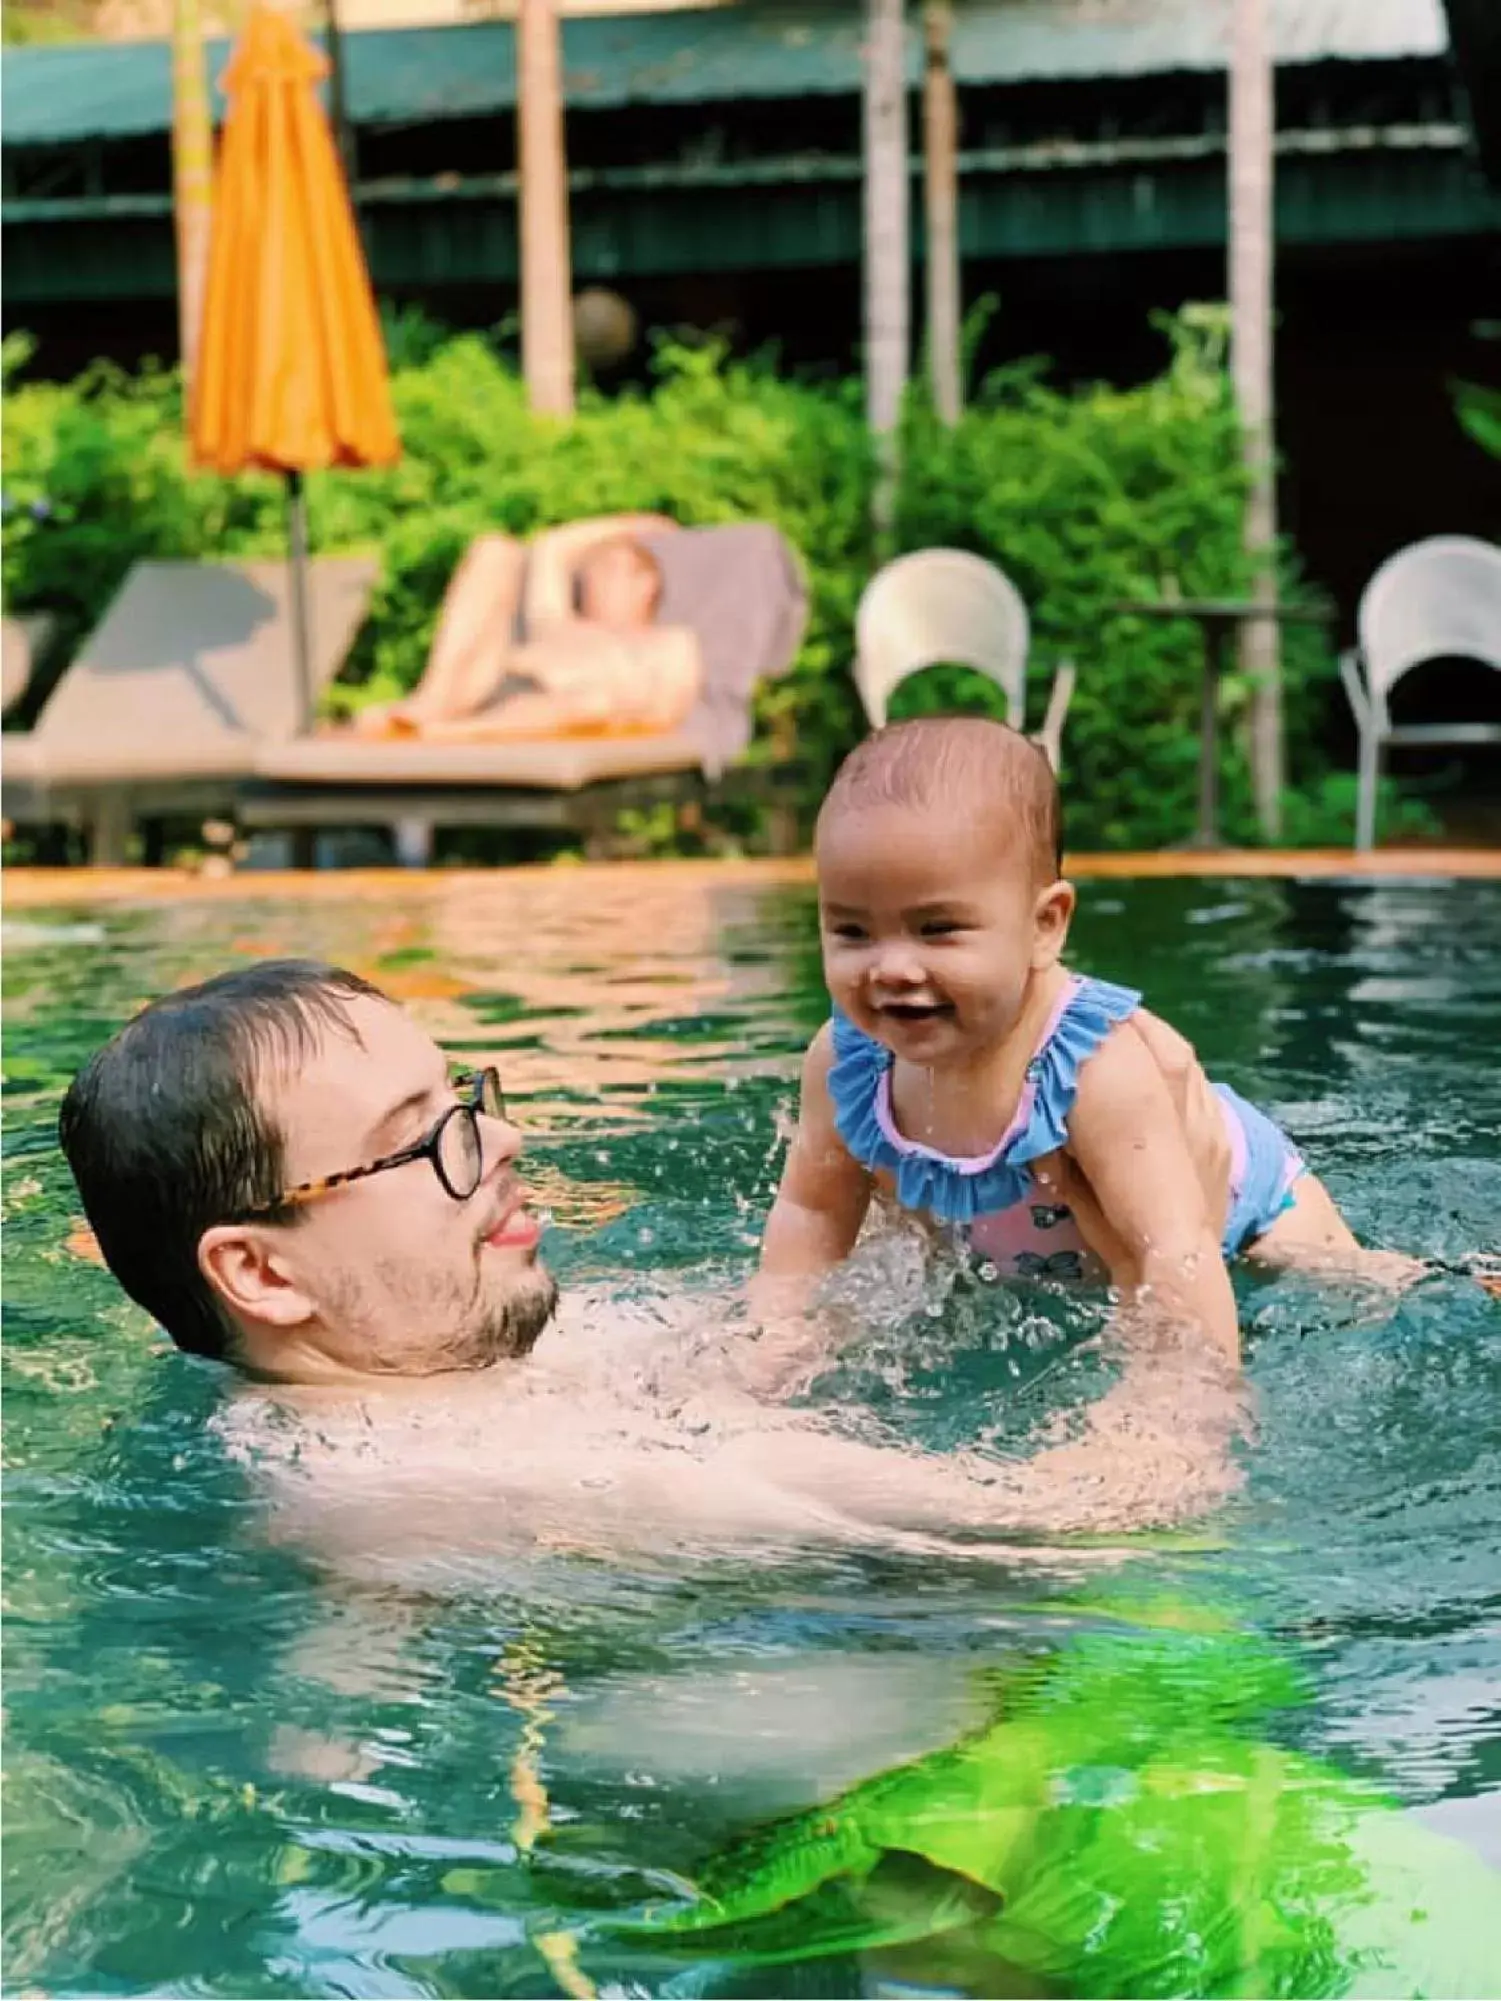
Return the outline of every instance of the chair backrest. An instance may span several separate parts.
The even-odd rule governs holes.
[[[59,771],[128,778],[136,773],[197,775],[251,769],[258,742],[288,739],[299,731],[299,704],[292,640],[290,567],[282,561],[227,562],[144,560],[137,563],[49,698],[33,733]],[[320,692],[339,670],[364,618],[380,565],[367,556],[319,556],[307,571],[310,661],[314,690]]]
[[[902,680],[928,666],[947,663],[967,665],[989,676],[1005,693],[1011,726],[1022,727],[1029,632],[1028,612],[1020,593],[1000,569],[970,552],[932,548],[903,556],[882,568],[864,589],[857,612],[855,679],[868,720],[874,728],[884,724],[890,693]]]
[[[1439,535],[1407,546],[1385,561],[1368,583],[1358,609],[1358,638],[1371,693],[1383,708],[1390,689],[1408,670],[1425,661],[1448,656],[1467,657],[1501,670],[1501,549],[1474,538]]]
[[[663,588],[655,619],[663,626],[685,626],[696,634],[704,675],[703,692],[686,728],[705,750],[705,768],[713,774],[743,752],[752,734],[752,696],[759,681],[784,675],[793,664],[807,624],[807,589],[798,557],[778,529],[766,523],[741,523],[644,534],[639,538],[658,563]]]

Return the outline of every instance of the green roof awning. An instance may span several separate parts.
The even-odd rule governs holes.
[[[563,30],[566,103],[579,111],[631,106],[778,100],[858,92],[863,10],[842,0],[791,6],[784,0],[738,0],[738,4],[695,10],[568,19]],[[958,0],[953,50],[958,81],[970,86],[1216,70],[1225,67],[1228,0]],[[170,48],[158,41],[8,48],[0,65],[4,145],[17,148],[162,134],[169,128]],[[491,23],[345,34],[348,115],[360,127],[428,123],[506,113],[515,103],[514,32],[509,22]],[[1279,63],[1434,58],[1448,48],[1442,0],[1271,0]],[[914,6],[909,33],[909,69],[914,86],[920,75],[919,18]],[[209,44],[210,76],[217,82],[229,51],[223,41]]]

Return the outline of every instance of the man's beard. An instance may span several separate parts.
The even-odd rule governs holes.
[[[512,1292],[502,1301],[486,1304],[481,1332],[486,1362],[524,1357],[530,1353],[554,1314],[558,1302],[559,1286],[552,1273],[542,1265],[532,1267],[529,1284]]]
[[[498,1362],[528,1356],[552,1317],[558,1300],[558,1283],[544,1265],[536,1264],[500,1298],[487,1297],[482,1284],[473,1289],[435,1285],[431,1273],[415,1274],[406,1264],[377,1263],[369,1277],[347,1275],[329,1285],[335,1317],[346,1325],[370,1324],[372,1293],[382,1296],[388,1304],[380,1319],[392,1319],[405,1331],[397,1347],[373,1346],[366,1363],[375,1373],[413,1376],[484,1369]]]

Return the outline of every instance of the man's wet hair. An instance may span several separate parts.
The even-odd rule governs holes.
[[[1062,815],[1058,783],[1044,751],[1006,724],[982,716],[927,716],[885,726],[864,739],[842,763],[819,812],[818,837],[842,816],[877,806],[943,810],[959,823],[994,832],[1013,842],[1039,884],[1054,881],[1062,869]]]
[[[310,960],[273,960],[258,963],[163,997],[147,1006],[88,1061],[65,1094],[59,1117],[59,1138],[103,1258],[121,1286],[186,1352],[231,1360],[234,1329],[198,1267],[198,1244],[205,1230],[273,1204],[284,1187],[284,1137],[267,1107],[267,1078],[296,1073],[330,1033],[356,1037],[348,1003],[358,998],[387,998],[355,973]],[[295,1224],[305,1212],[291,1206],[268,1219]]]

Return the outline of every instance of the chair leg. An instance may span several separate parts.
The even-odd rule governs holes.
[[[1361,851],[1370,851],[1375,845],[1377,799],[1381,762],[1381,739],[1374,729],[1362,730],[1360,737],[1356,847]]]
[[[97,867],[120,867],[125,865],[132,824],[130,797],[125,791],[107,790],[99,795],[90,823],[88,847],[90,864]]]
[[[398,865],[404,868],[423,869],[431,866],[433,853],[434,829],[433,821],[423,816],[405,815],[393,822],[391,829],[394,850]]]
[[[1061,765],[1061,735],[1076,683],[1076,670],[1072,661],[1064,660],[1057,669],[1042,727],[1033,740],[1044,750],[1056,776]]]

